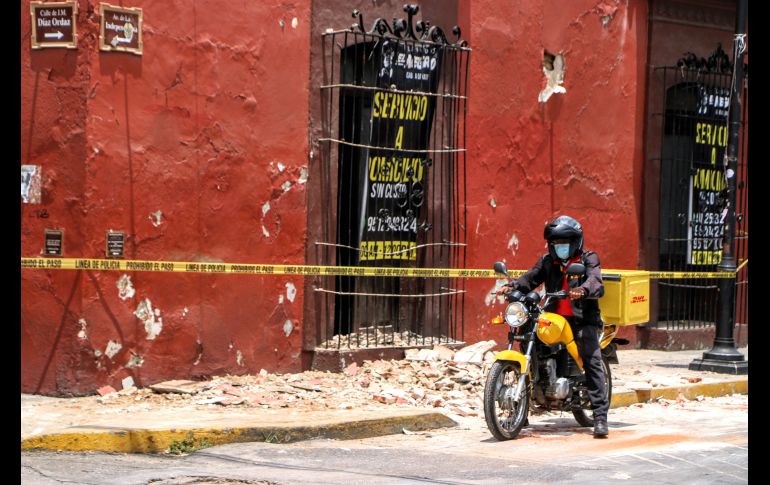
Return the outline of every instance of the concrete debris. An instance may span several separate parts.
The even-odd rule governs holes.
[[[149,386],[151,390],[158,393],[195,394],[211,387],[210,383],[185,380],[169,380]]]
[[[129,376],[122,380],[122,386],[123,390],[126,390],[130,388],[134,387],[134,381],[133,377]]]
[[[463,348],[455,353],[453,360],[456,362],[470,362],[479,363],[483,362],[485,353],[496,346],[496,343],[493,339],[488,341],[482,341],[472,345]]]
[[[104,386],[100,388],[97,391],[100,396],[104,396],[108,394],[118,392],[111,386]]]
[[[426,337],[410,331],[396,332],[392,325],[375,325],[373,326],[362,326],[355,332],[345,335],[337,335],[323,343],[318,347],[331,349],[344,348],[357,348],[387,346],[390,347],[409,347],[417,345],[458,344],[464,343],[447,337]],[[406,349],[412,351],[416,349]]]
[[[455,350],[451,343],[442,342],[429,348],[410,349],[406,351],[407,357],[401,360],[368,360],[350,363],[339,373],[310,370],[291,374],[272,374],[263,369],[258,374],[216,376],[207,381],[172,380],[154,384],[145,389],[133,389],[117,392],[107,386],[99,390],[99,406],[116,407],[137,401],[149,407],[188,406],[196,405],[272,409],[289,408],[296,411],[329,410],[389,407],[420,408],[436,409],[449,415],[462,418],[483,416],[482,399],[490,358],[494,358],[495,341],[486,341]],[[621,364],[612,366],[614,392],[651,389],[663,386],[709,381],[708,376],[700,377],[694,372],[672,368],[670,374],[652,373],[635,373],[643,363],[624,368],[621,356]],[[689,401],[682,394],[675,399],[657,399],[650,403],[666,407],[686,405]],[[372,333],[381,330],[373,326]]]

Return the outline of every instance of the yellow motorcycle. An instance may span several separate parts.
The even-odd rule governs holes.
[[[527,421],[530,404],[549,410],[571,411],[580,426],[590,427],[594,425],[582,361],[569,324],[561,315],[544,311],[551,299],[569,297],[568,290],[544,294],[544,300],[538,292],[533,291],[525,295],[516,289],[505,294],[508,303],[504,313],[493,318],[491,324],[508,324],[508,349],[496,354],[495,361],[490,368],[485,385],[483,402],[486,423],[493,436],[499,440],[515,439]],[[604,325],[601,337],[602,359],[608,403],[611,399],[612,381],[609,362],[617,362],[615,350],[617,343],[612,341],[617,333],[617,325]],[[567,270],[567,275],[581,275],[585,273],[585,265],[573,262]],[[509,277],[505,263],[496,262],[493,267],[497,273]],[[521,352],[513,349],[514,342],[519,342]]]

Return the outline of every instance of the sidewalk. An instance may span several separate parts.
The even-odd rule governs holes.
[[[21,394],[21,448],[78,451],[92,450],[145,453],[161,452],[184,440],[197,444],[216,445],[244,441],[287,442],[317,438],[352,439],[454,426],[462,419],[484,419],[481,401],[485,371],[481,364],[459,364],[452,362],[375,361],[360,367],[352,365],[339,375],[314,371],[290,375],[225,376],[206,383],[195,383],[201,392],[158,393],[150,389],[130,388],[101,397],[59,398]],[[618,354],[620,364],[612,365],[613,381],[612,408],[657,399],[696,399],[748,392],[748,377],[688,370],[689,362],[702,356],[703,351],[620,350]],[[738,349],[748,360],[748,347]]]

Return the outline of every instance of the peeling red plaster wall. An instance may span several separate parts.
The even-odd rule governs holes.
[[[79,45],[75,52],[56,48],[33,53],[29,46],[29,1],[22,3],[22,162],[42,165],[45,193],[42,205],[22,207],[22,256],[38,255],[45,226],[65,229],[65,257],[103,257],[107,229],[127,232],[126,257],[147,260],[303,263],[305,240],[305,187],[303,176],[307,158],[307,107],[309,51],[309,6],[303,2],[267,1],[200,2],[179,0],[156,2],[138,0],[123,6],[144,8],[143,55],[98,52],[98,3],[80,1],[78,21]],[[130,375],[140,386],[167,379],[274,370],[296,372],[300,367],[302,293],[288,301],[286,282],[301,288],[302,278],[150,273],[129,273],[136,292],[132,298],[120,300],[116,284],[122,272],[24,271],[22,275],[22,392],[86,394],[107,383],[119,388],[122,379]],[[163,327],[155,339],[149,339],[143,322],[133,313],[146,298],[159,313]],[[122,347],[111,359],[103,354],[110,340]],[[141,366],[126,368],[134,353],[144,360]],[[78,338],[81,317],[86,323],[85,338]],[[37,219],[36,210],[47,209],[49,219]],[[285,321],[293,321],[293,333],[284,335]],[[69,312],[62,308],[69,297]]]
[[[468,116],[468,267],[489,269],[495,260],[504,260],[511,269],[528,269],[545,251],[542,226],[553,216],[565,213],[582,221],[586,237],[585,246],[599,253],[603,268],[634,269],[638,260],[643,123],[644,75],[647,35],[647,7],[644,1],[528,1],[509,3],[489,1],[472,1],[470,43],[473,48]],[[486,306],[485,299],[495,284],[490,280],[469,280],[465,300],[465,341],[504,338],[487,320],[500,309]],[[543,50],[564,55],[566,66],[564,80],[565,94],[554,94],[544,105],[538,102],[538,93],[546,85],[541,66]]]

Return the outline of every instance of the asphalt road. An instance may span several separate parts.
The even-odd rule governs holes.
[[[610,410],[610,438],[605,440],[593,439],[590,429],[579,428],[570,414],[544,413],[530,418],[531,424],[516,441],[495,442],[487,431],[482,416],[464,418],[457,428],[348,441],[318,440],[282,445],[267,443],[239,443],[209,448],[184,456],[87,453],[23,452],[21,456],[21,484],[81,483],[88,484],[276,483],[281,484],[408,484],[429,483],[452,484],[567,483],[614,483],[739,484],[748,482],[748,396],[734,395],[693,401],[665,401]]]

